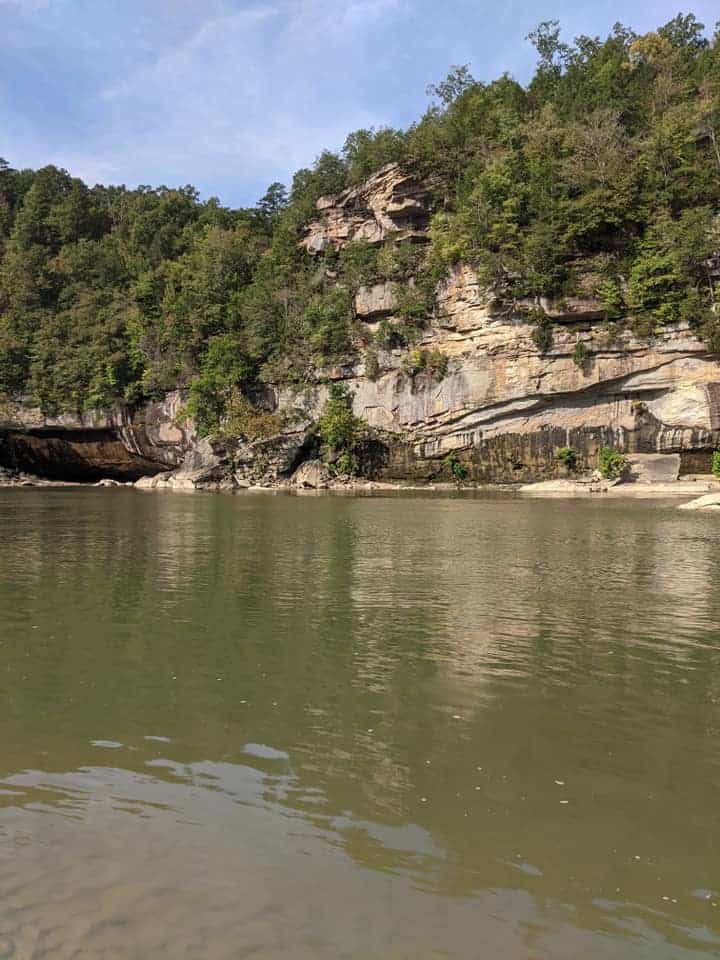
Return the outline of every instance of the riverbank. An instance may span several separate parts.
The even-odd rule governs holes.
[[[347,476],[335,477],[311,471],[269,484],[254,484],[244,481],[199,482],[196,478],[177,472],[144,477],[137,481],[125,483],[106,478],[93,484],[51,480],[25,473],[14,473],[0,469],[0,487],[76,487],[129,488],[144,491],[231,493],[284,493],[293,495],[390,493],[466,493],[499,492],[531,498],[598,498],[627,499],[680,498],[690,501],[679,505],[683,509],[717,509],[720,505],[720,481],[710,475],[701,475],[669,481],[630,481],[606,480],[596,477],[556,479],[525,484],[482,484],[463,482],[440,482],[424,484],[360,479]]]
[[[543,481],[522,485],[517,488],[520,494],[538,497],[588,497],[595,496],[638,499],[657,497],[699,497],[703,495],[720,495],[720,481],[710,475],[670,481],[640,482],[628,482],[605,480],[564,479]]]
[[[43,478],[23,472],[10,471],[0,467],[0,488],[7,487],[67,487],[82,486],[82,484],[72,482],[51,480]]]

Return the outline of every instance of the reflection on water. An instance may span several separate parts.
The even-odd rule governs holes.
[[[0,718],[0,957],[64,958],[469,958],[708,958],[720,951],[720,671],[720,526],[714,517],[677,513],[672,504],[488,499],[166,496],[111,490],[0,491]]]

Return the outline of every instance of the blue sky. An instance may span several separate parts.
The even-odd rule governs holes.
[[[425,110],[427,85],[442,78],[452,64],[469,63],[476,78],[488,81],[506,70],[523,82],[530,76],[536,55],[524,36],[542,19],[560,19],[565,40],[581,33],[605,35],[616,20],[644,33],[677,14],[677,1],[561,0],[488,2],[477,0],[85,0],[0,0],[0,155],[17,167],[57,164],[90,183],[194,184],[204,196],[217,195],[227,205],[253,204],[272,180],[288,182],[294,169],[310,164],[323,147],[339,148],[348,132],[363,126],[406,125]],[[689,8],[710,28],[720,16],[717,0],[704,0]]]

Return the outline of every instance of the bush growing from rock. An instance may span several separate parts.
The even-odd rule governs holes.
[[[422,373],[426,373],[439,382],[447,375],[448,357],[439,349],[428,350],[416,349],[409,352],[402,362],[403,369],[410,377],[414,377]]]
[[[365,354],[365,364],[364,362],[365,375],[372,381],[377,380],[380,372],[380,365],[378,357],[377,350],[368,347]]]
[[[337,472],[352,474],[357,473],[358,463],[358,449],[365,433],[365,422],[352,412],[353,395],[345,384],[331,384],[329,396],[318,424],[320,436],[324,444],[338,455],[335,462]]]
[[[565,466],[568,470],[573,471],[576,469],[577,463],[577,451],[571,447],[563,447],[556,450],[555,458]]]
[[[461,482],[467,479],[468,475],[468,470],[465,464],[459,458],[455,452],[452,452],[444,458],[442,462],[445,469],[456,482]]]
[[[584,373],[588,364],[589,353],[585,344],[582,340],[577,340],[573,353],[573,361],[580,371]]]
[[[534,326],[531,336],[534,344],[541,354],[549,352],[553,345],[553,331],[552,324],[548,316],[539,310],[531,314],[528,319]]]
[[[712,465],[711,469],[714,476],[720,479],[720,449],[713,451],[712,460]]]
[[[620,479],[624,474],[628,467],[628,460],[625,455],[611,447],[607,446],[603,446],[600,450],[598,468],[603,479]]]

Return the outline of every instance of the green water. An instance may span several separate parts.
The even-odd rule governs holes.
[[[251,958],[423,958],[530,960],[709,958],[720,954],[720,525],[715,516],[682,514],[673,504],[497,499],[369,498],[155,494],[121,490],[0,490],[0,957],[108,960]]]

